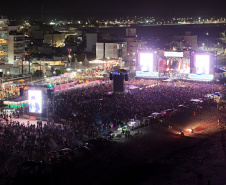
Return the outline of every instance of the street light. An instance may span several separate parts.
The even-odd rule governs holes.
[[[206,46],[208,51],[209,43],[208,39],[204,39],[207,41],[207,45]]]
[[[72,50],[70,47],[68,50],[69,55],[68,55],[70,63],[70,69],[71,67],[71,55],[70,54]]]
[[[203,51],[205,48],[204,49],[205,43],[202,43]]]

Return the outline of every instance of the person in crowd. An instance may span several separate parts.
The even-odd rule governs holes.
[[[107,92],[112,91],[112,83],[108,83],[105,79],[101,84],[88,86],[84,88],[76,88],[54,94],[54,102],[50,103],[53,108],[57,122],[65,123],[64,127],[60,127],[52,121],[48,121],[48,124],[43,124],[38,120],[36,128],[32,123],[28,126],[24,124],[14,121],[7,125],[7,116],[5,112],[0,115],[1,122],[0,147],[0,169],[4,169],[4,166],[1,166],[11,155],[16,149],[21,152],[17,154],[24,158],[28,155],[30,160],[34,159],[41,160],[44,158],[48,159],[50,156],[46,155],[56,146],[60,148],[66,147],[75,148],[79,145],[75,141],[79,139],[84,141],[100,134],[101,130],[109,129],[109,125],[114,124],[113,128],[126,123],[136,115],[136,119],[140,120],[144,117],[150,116],[154,112],[160,112],[163,110],[174,108],[181,104],[188,102],[193,98],[200,98],[207,94],[211,93],[218,92],[220,87],[224,91],[225,86],[218,84],[195,83],[187,82],[183,82],[183,86],[178,82],[165,83],[154,80],[139,80],[135,79],[124,83],[127,85],[133,85],[138,86],[140,90],[136,93],[130,94],[110,94]],[[32,110],[37,111],[41,108],[35,105],[35,98],[31,98],[33,102],[31,106]]]

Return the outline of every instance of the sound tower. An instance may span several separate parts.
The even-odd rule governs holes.
[[[23,96],[24,88],[20,88],[20,96]]]
[[[113,78],[113,92],[124,92],[124,77],[125,79],[124,75],[120,74],[121,75],[114,75]]]
[[[125,81],[128,81],[128,74],[126,72],[125,77]]]
[[[52,97],[52,95],[53,89],[47,89],[47,96],[50,100]]]
[[[112,80],[112,73],[110,73],[110,80]]]

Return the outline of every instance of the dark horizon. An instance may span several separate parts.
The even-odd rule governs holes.
[[[36,19],[42,17],[42,6],[43,8],[43,15],[44,19],[50,19],[55,17],[60,18],[87,17],[91,17],[95,18],[102,17],[130,16],[144,16],[167,17],[180,17],[209,16],[213,17],[214,16],[220,17],[226,15],[224,8],[226,4],[224,1],[217,0],[213,3],[209,1],[205,1],[205,3],[198,3],[194,0],[188,1],[182,1],[174,0],[170,2],[166,0],[158,1],[154,1],[142,0],[137,3],[128,0],[122,1],[117,0],[113,1],[102,1],[104,0],[96,1],[79,1],[75,2],[68,0],[62,2],[58,0],[40,1],[40,3],[36,5],[29,3],[25,0],[20,0],[22,1],[14,2],[12,6],[11,2],[4,2],[2,7],[5,7],[0,10],[1,15],[6,16],[10,18],[14,18],[23,17],[31,17]]]

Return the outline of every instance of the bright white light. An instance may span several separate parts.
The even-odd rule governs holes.
[[[209,74],[209,66],[210,64],[209,55],[196,55],[196,73],[199,74]]]
[[[28,92],[29,108],[29,112],[38,113],[42,113],[42,92],[39,90],[29,90]]]
[[[140,61],[141,71],[153,71],[153,54],[151,53],[140,53]]]
[[[164,52],[164,56],[167,57],[183,57],[183,52]],[[174,47],[174,49],[175,49],[175,48]]]

